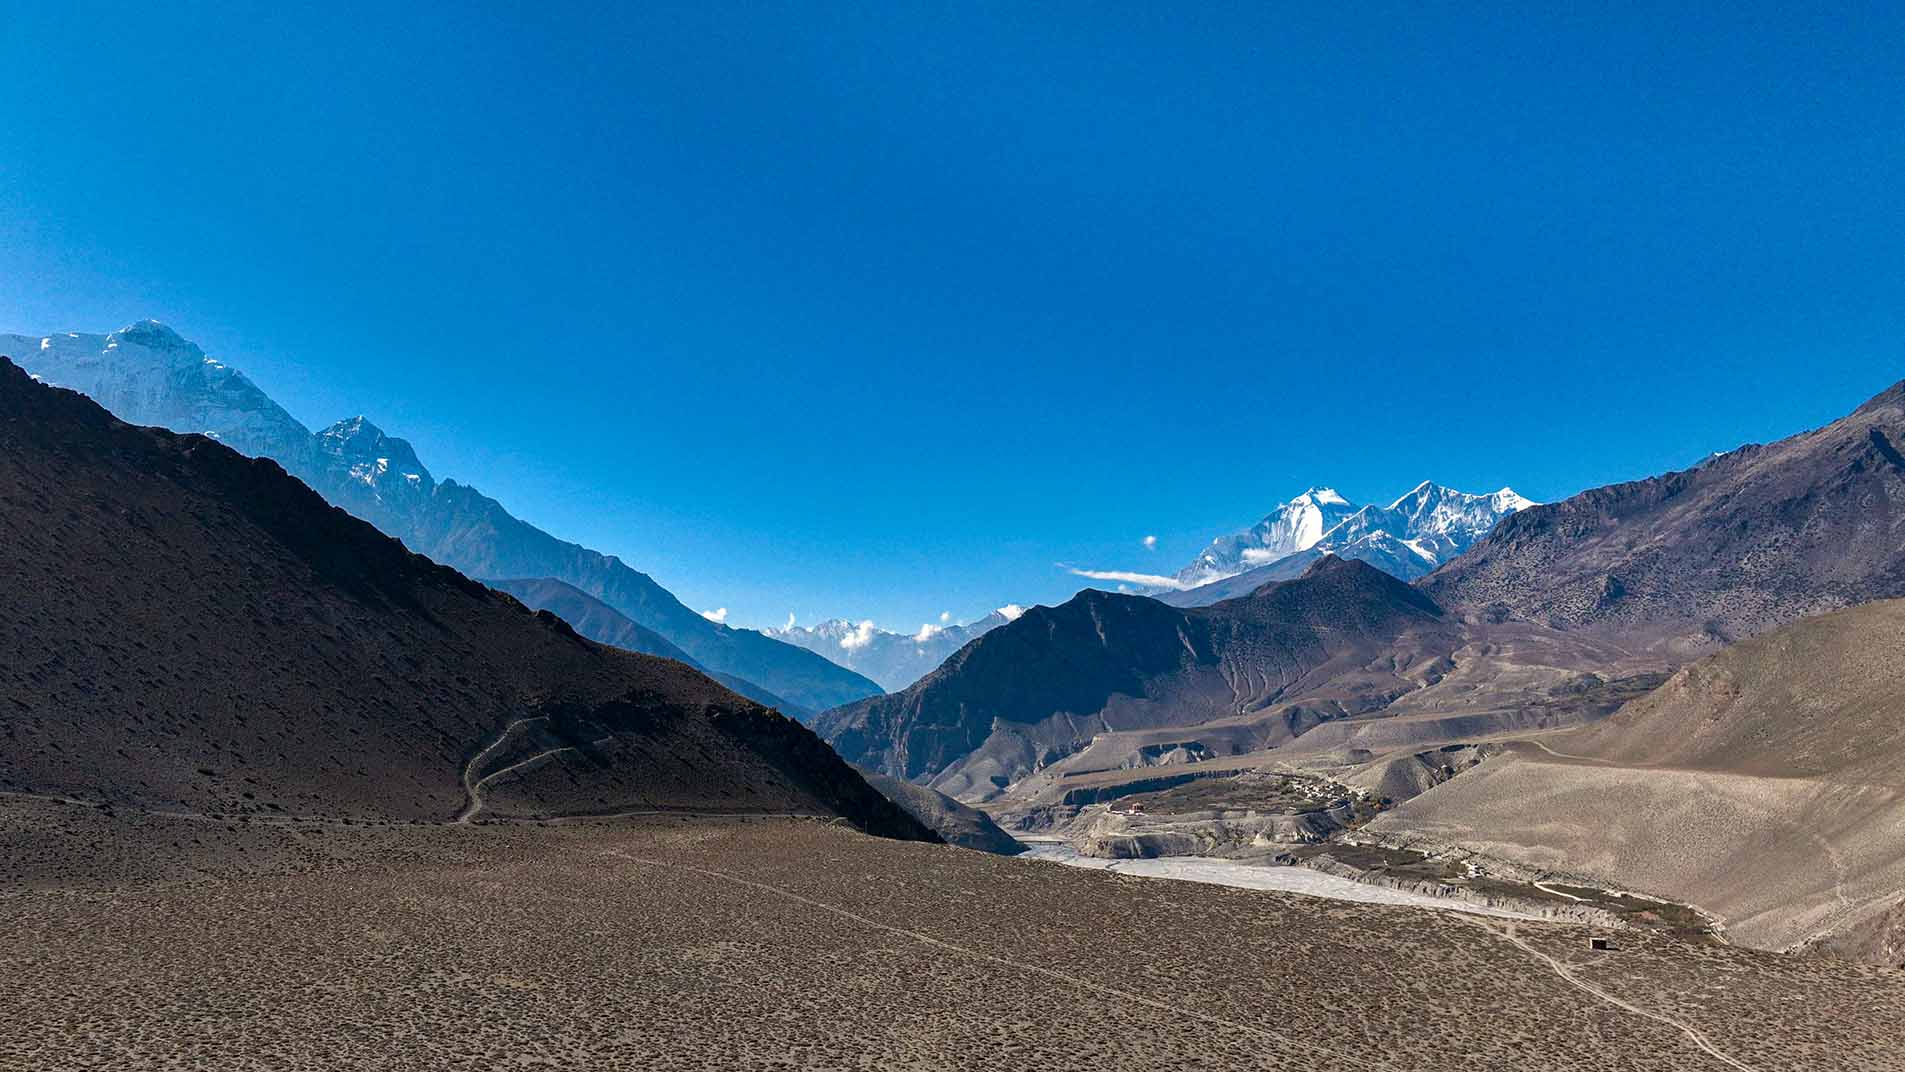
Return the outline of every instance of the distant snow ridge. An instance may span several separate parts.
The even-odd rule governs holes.
[[[1427,574],[1486,536],[1503,517],[1537,504],[1507,487],[1489,494],[1470,494],[1425,481],[1390,504],[1357,507],[1331,488],[1312,488],[1282,505],[1249,530],[1220,537],[1176,576],[1185,588],[1197,588],[1308,552],[1311,559],[1325,553],[1366,561],[1406,581]]]
[[[831,619],[812,626],[790,625],[762,630],[768,637],[814,651],[869,678],[888,691],[902,690],[939,666],[949,656],[975,638],[1022,615],[1024,608],[1009,604],[970,624],[925,624],[916,632],[910,634],[881,630],[870,620]]]

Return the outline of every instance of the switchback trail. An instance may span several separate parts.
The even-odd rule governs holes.
[[[481,809],[480,780],[476,775],[481,765],[493,752],[507,744],[517,729],[530,723],[547,720],[548,716],[533,716],[509,722],[493,741],[478,753],[466,764],[462,774],[462,781],[467,798],[465,807],[452,822],[459,825],[469,823]]]

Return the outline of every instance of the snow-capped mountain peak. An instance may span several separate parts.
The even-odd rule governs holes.
[[[1502,517],[1536,504],[1508,488],[1486,495],[1466,493],[1425,480],[1387,505],[1357,507],[1328,487],[1313,488],[1287,502],[1252,529],[1219,538],[1177,577],[1188,588],[1195,588],[1302,555],[1308,558],[1324,552],[1364,560],[1406,580],[1423,575],[1460,553],[1489,532]]]
[[[408,497],[426,493],[435,482],[407,440],[388,436],[362,415],[333,424],[318,435],[316,441],[319,452],[347,471],[350,479],[388,496]]]
[[[106,349],[114,349],[122,345],[138,346],[152,351],[185,355],[201,359],[204,355],[200,348],[186,340],[168,326],[156,320],[146,319],[137,322],[107,336]],[[69,333],[69,337],[76,337],[76,333]]]
[[[1010,604],[972,623],[923,624],[916,633],[900,633],[877,628],[872,621],[833,617],[810,626],[794,625],[760,630],[769,637],[814,651],[873,680],[891,691],[901,690],[940,665],[947,657],[978,636],[1018,618],[1024,608]]]
[[[420,471],[424,468],[407,440],[388,436],[377,426],[363,416],[357,416],[334,424],[319,434],[320,446],[326,453],[342,459],[363,460],[378,456],[390,458],[395,466],[410,471]]]
[[[15,354],[17,362],[44,382],[80,391],[131,423],[199,431],[246,453],[278,458],[296,475],[305,476],[310,432],[241,373],[206,355],[201,349],[158,321],[143,320],[105,335],[70,332],[38,337],[0,335],[0,352]]]
[[[1179,572],[1178,581],[1187,587],[1201,585],[1311,548],[1329,531],[1357,509],[1355,505],[1332,488],[1316,485],[1281,505],[1245,532],[1219,537],[1188,566]]]
[[[1493,507],[1504,515],[1526,509],[1540,504],[1519,494],[1509,487],[1504,487],[1490,495]]]

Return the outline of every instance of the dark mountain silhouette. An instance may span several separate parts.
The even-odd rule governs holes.
[[[1597,489],[1509,516],[1470,551],[1419,583],[1438,603],[1567,628],[1602,626],[1692,655],[1815,612],[1905,593],[1905,469],[1897,446],[1905,441],[1905,384],[1901,382],[1825,428],[1713,457],[1693,469]]]
[[[931,835],[869,787],[806,728],[718,686],[684,664],[592,644],[563,623],[432,562],[326,502],[271,461],[247,458],[209,438],[123,424],[83,395],[38,384],[10,362],[0,361],[0,657],[0,789],[15,793],[240,817],[307,813],[428,822],[471,814],[474,795],[484,816],[550,815],[652,808],[839,814],[875,833],[931,839]]]
[[[815,713],[790,703],[744,679],[708,669],[660,634],[641,626],[604,603],[568,584],[552,578],[531,579],[485,580],[485,584],[516,597],[533,610],[545,610],[558,616],[587,638],[614,647],[680,661],[704,673],[739,694],[807,722]]]
[[[208,434],[248,455],[270,457],[329,500],[401,540],[412,550],[473,577],[554,577],[571,584],[667,639],[704,667],[754,683],[755,692],[787,698],[790,711],[816,711],[882,692],[875,683],[816,654],[758,633],[710,621],[686,606],[653,579],[615,558],[563,541],[511,515],[501,504],[463,483],[435,479],[406,440],[387,435],[362,416],[339,422],[314,436],[247,379],[156,321],[144,321],[108,335],[0,336],[0,347],[12,347],[27,369],[50,383],[84,392],[130,422]]]
[[[970,643],[929,676],[902,692],[849,705],[824,714],[816,726],[848,761],[971,799],[976,777],[1003,786],[1084,746],[1098,733],[1142,726],[1184,726],[1263,709],[1326,682],[1354,680],[1334,702],[1339,712],[1413,688],[1396,677],[1411,660],[1397,652],[1454,647],[1454,629],[1431,599],[1372,566],[1331,556],[1298,579],[1264,586],[1249,596],[1201,608],[1176,609],[1153,599],[1086,590],[1059,607],[1040,607]]]

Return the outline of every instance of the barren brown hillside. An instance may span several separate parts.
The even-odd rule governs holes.
[[[1766,445],[1743,446],[1688,470],[1601,488],[1511,515],[1470,551],[1418,584],[1444,606],[1516,616],[1565,628],[1599,625],[1628,637],[1648,636],[1678,651],[1698,654],[1811,613],[1905,593],[1905,384],[1900,382],[1832,424]]]
[[[1370,830],[1401,841],[1450,845],[1681,899],[1723,915],[1736,939],[1774,949],[1820,944],[1881,958],[1905,944],[1898,908],[1905,885],[1905,628],[1905,601],[1883,601],[1803,620],[1686,667],[1658,689],[1595,726],[1536,739],[1420,796],[1373,824]]]

